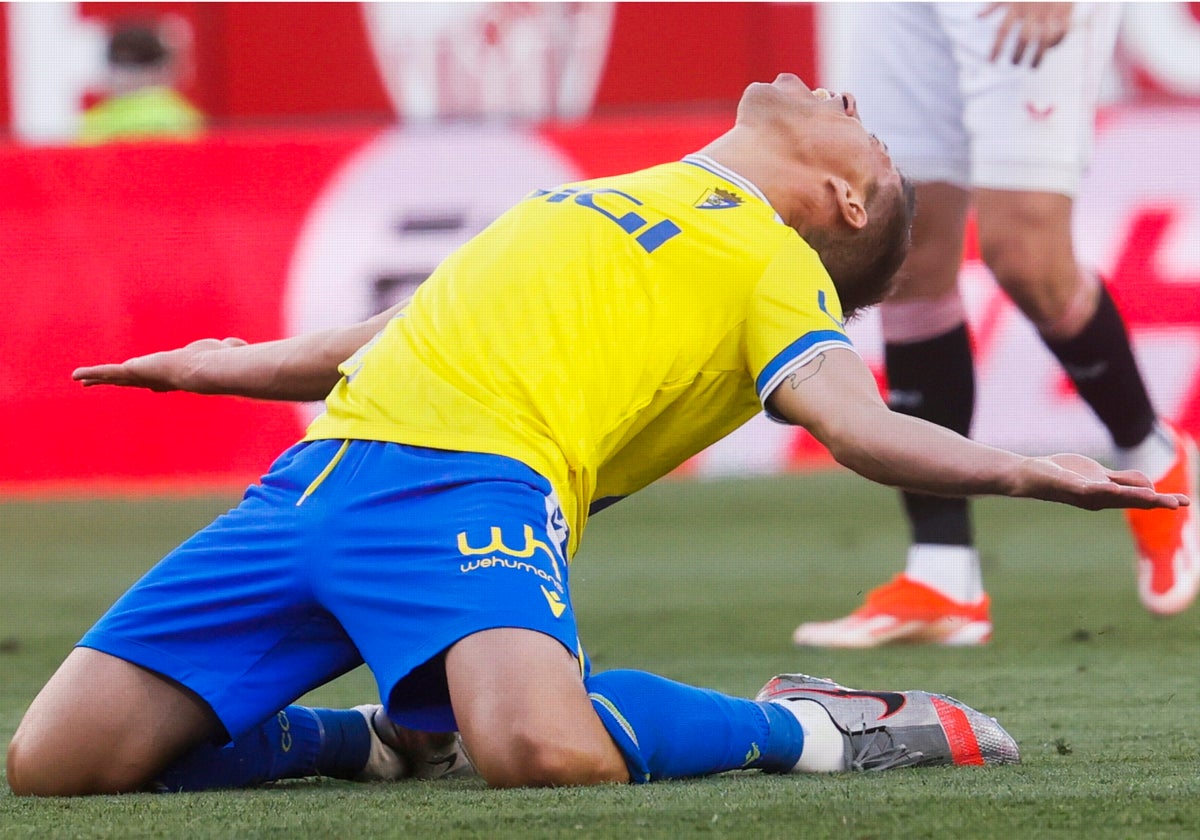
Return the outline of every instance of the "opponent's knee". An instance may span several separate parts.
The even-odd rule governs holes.
[[[916,300],[898,301],[884,301],[880,308],[881,333],[886,344],[908,344],[925,341],[946,334],[966,322],[966,310],[957,288],[952,288],[935,297]]]
[[[1046,255],[1019,254],[1007,261],[999,260],[991,268],[1003,290],[1043,337],[1050,339],[1064,339],[1072,336],[1089,320],[1099,299],[1100,283],[1093,275],[1081,271],[1071,258],[1054,259]]]
[[[1016,220],[1009,216],[980,227],[980,251],[982,259],[1000,286],[1027,318],[1039,327],[1052,323],[1061,317],[1077,294],[1086,278],[1081,277],[1075,260],[1069,231],[1062,231],[1056,219],[1033,213],[1027,218],[1016,213]]]

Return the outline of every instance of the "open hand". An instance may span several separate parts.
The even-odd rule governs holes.
[[[1059,454],[1047,457],[1027,459],[1021,466],[1023,484],[1015,494],[1059,502],[1090,510],[1113,508],[1155,508],[1176,509],[1190,504],[1188,497],[1182,494],[1158,493],[1149,479],[1142,473],[1130,470],[1120,471],[1110,470],[1092,459],[1076,454]]]
[[[200,379],[195,375],[202,367],[206,355],[221,348],[244,346],[246,342],[237,338],[196,340],[181,348],[131,358],[123,362],[81,367],[72,372],[72,378],[85,386],[106,385],[146,388],[158,392],[186,390],[204,393],[196,384]]]

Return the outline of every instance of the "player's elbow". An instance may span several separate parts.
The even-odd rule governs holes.
[[[856,425],[851,418],[838,415],[827,415],[811,419],[804,428],[822,445],[839,464],[854,469],[854,462],[858,460],[863,451],[861,436],[856,431]]]
[[[871,480],[887,484],[891,483],[889,471],[883,468],[883,458],[874,445],[874,438],[857,418],[834,418],[825,422],[817,429],[809,429],[815,438],[823,445],[838,464]]]

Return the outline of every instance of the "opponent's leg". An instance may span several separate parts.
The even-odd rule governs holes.
[[[8,783],[16,795],[74,795],[118,793],[145,790],[167,765],[195,746],[224,732],[208,706],[190,691],[143,668],[93,649],[75,648],[37,696],[19,725],[7,752]]]
[[[1085,401],[1109,431],[1124,467],[1144,471],[1164,492],[1196,492],[1195,445],[1187,435],[1158,420],[1132,351],[1125,324],[1103,282],[1077,265],[1071,237],[1072,198],[1058,193],[1009,190],[981,189],[977,191],[981,253],[999,283],[1036,328]],[[1127,516],[1139,554],[1139,594],[1146,608],[1159,613],[1176,613],[1191,604],[1200,588],[1200,520],[1187,509],[1180,511],[1140,511]]]
[[[920,183],[912,249],[900,273],[901,280],[894,294],[880,307],[890,405],[894,409],[968,435],[974,406],[974,369],[964,310],[957,284],[969,196],[966,190],[944,182]],[[912,538],[904,574],[869,593],[863,606],[838,621],[803,623],[792,636],[796,645],[824,647],[871,647],[892,642],[930,642],[952,645],[972,645],[988,641],[992,629],[988,599],[983,590],[978,554],[974,546],[968,500],[904,492],[902,499]]]
[[[1124,323],[1102,283],[1094,276],[1080,270],[1075,258],[1071,235],[1072,199],[1065,195],[1027,191],[980,189],[977,193],[981,255],[1003,289],[1036,328],[1049,349],[1056,355],[1081,395],[1110,432],[1116,446],[1127,449],[1142,443],[1153,430],[1156,418],[1131,349]]]

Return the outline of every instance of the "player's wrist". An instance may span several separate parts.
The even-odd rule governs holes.
[[[1019,498],[1038,497],[1037,488],[1043,483],[1046,470],[1054,466],[1044,458],[1032,457],[1005,453],[1000,463],[996,468],[991,485],[985,492],[991,495],[1001,495]]]
[[[214,350],[206,349],[193,352],[169,378],[169,383],[174,389],[201,394],[220,394],[229,393],[228,372],[228,364],[222,364],[223,355],[220,349]]]

